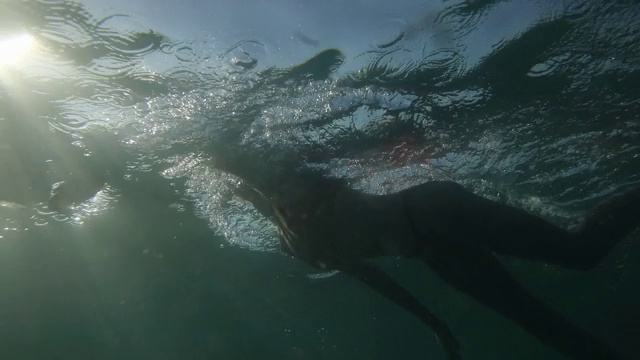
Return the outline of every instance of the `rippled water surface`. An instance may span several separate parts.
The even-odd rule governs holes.
[[[607,196],[640,183],[640,44],[640,6],[631,1],[320,1],[90,0],[82,2],[0,0],[0,357],[10,359],[365,359],[444,358],[430,330],[400,309],[343,275],[325,276],[279,252],[276,229],[252,207],[231,193],[238,180],[217,170],[212,164],[239,151],[259,154],[261,163],[249,165],[256,178],[269,176],[293,158],[349,180],[352,186],[373,193],[387,193],[429,180],[454,180],[482,195],[521,207],[565,226],[575,225],[590,207]],[[637,232],[615,249],[600,268],[584,274],[507,258],[503,261],[531,290],[568,317],[629,353],[633,338],[628,319],[640,319],[640,240]],[[451,325],[461,342],[464,359],[516,358],[549,359],[560,357],[514,325],[448,287],[425,268],[408,260],[386,259],[380,263]],[[96,196],[59,213],[46,207],[51,184],[70,178],[78,180],[78,190],[102,186]]]

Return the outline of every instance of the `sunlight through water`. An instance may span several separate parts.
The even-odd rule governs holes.
[[[24,58],[35,45],[35,40],[30,34],[23,34],[3,39],[0,40],[0,66],[14,65]]]

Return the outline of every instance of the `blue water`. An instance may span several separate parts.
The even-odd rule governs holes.
[[[234,179],[216,170],[212,162],[242,148],[263,155],[264,163],[250,165],[256,177],[267,176],[287,160],[303,154],[307,166],[324,168],[366,192],[387,193],[429,180],[454,180],[482,195],[523,208],[564,226],[575,226],[589,208],[611,194],[640,183],[639,6],[627,1],[374,1],[120,1],[89,0],[84,2],[1,0],[0,5],[0,359],[382,359],[445,358],[432,332],[415,318],[343,274],[323,274],[279,252],[275,228],[254,209],[233,196]],[[532,292],[575,322],[633,357],[640,313],[640,238],[638,231],[617,247],[599,268],[585,274],[510,258],[501,259]],[[559,355],[504,318],[454,290],[419,263],[401,259],[381,259],[380,264],[450,325],[460,341],[463,359],[561,359]],[[105,183],[95,197],[76,203],[65,213],[52,212],[46,205],[51,185],[71,178],[81,187]]]

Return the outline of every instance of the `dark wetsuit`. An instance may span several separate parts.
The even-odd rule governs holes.
[[[598,205],[577,231],[567,231],[525,211],[480,197],[452,182],[430,182],[412,187],[395,194],[376,196],[362,194],[348,188],[343,181],[328,179],[317,173],[304,174],[281,170],[286,177],[294,180],[289,187],[281,178],[258,180],[259,187],[246,184],[238,188],[238,195],[253,203],[257,210],[277,224],[282,232],[281,241],[286,251],[316,267],[339,269],[355,277],[416,316],[433,329],[450,359],[459,358],[457,341],[447,326],[392,278],[365,260],[376,256],[399,256],[418,257],[450,284],[513,321],[548,345],[575,359],[617,359],[611,349],[543,304],[514,279],[493,254],[503,254],[580,270],[588,270],[598,265],[611,249],[640,224],[640,186]],[[72,195],[86,196],[95,193],[104,182],[99,176],[97,181],[91,182],[85,194],[68,182],[53,190],[50,205],[57,207]],[[242,157],[234,160],[218,161],[217,166],[245,180],[252,174],[255,163]]]
[[[610,347],[565,319],[531,294],[511,276],[494,254],[502,254],[582,270],[592,269],[627,235],[640,225],[640,186],[598,205],[577,231],[568,231],[523,210],[481,197],[452,182],[429,182],[406,189],[398,193],[376,196],[363,194],[348,188],[346,183],[325,178],[320,174],[299,174],[293,170],[285,174],[291,185],[286,185],[283,180],[267,182],[256,191],[244,189],[241,196],[254,204],[258,210],[277,224],[282,232],[281,242],[286,252],[316,267],[338,269],[353,276],[414,315],[434,330],[449,359],[460,358],[458,342],[447,326],[406,290],[385,273],[365,259],[378,256],[406,256],[419,258],[448,283],[513,321],[546,344],[574,359],[619,359]],[[244,179],[251,174],[228,163],[222,168]],[[309,191],[324,195],[308,197]]]
[[[621,239],[638,226],[640,219],[640,190],[635,190],[618,196],[598,206],[579,230],[574,232],[566,230],[521,209],[516,208],[475,195],[458,184],[451,182],[429,182],[410,188],[402,192],[407,208],[407,215],[414,227],[414,231],[422,238],[437,241],[446,240],[452,244],[469,248],[485,248],[493,252],[580,270],[587,270],[596,266]]]
[[[597,265],[622,238],[639,225],[640,219],[640,189],[633,190],[599,205],[577,232],[567,231],[525,211],[480,197],[451,182],[430,182],[402,191],[408,217],[415,236],[419,243],[419,256],[440,276],[455,287],[515,322],[545,343],[576,359],[613,359],[618,358],[611,349],[580,328],[564,320],[560,314],[546,306],[532,295],[512,277],[493,254],[498,253],[583,270],[590,269]]]

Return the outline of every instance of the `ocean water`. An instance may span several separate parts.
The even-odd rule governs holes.
[[[261,155],[262,162],[248,165],[258,179],[277,171],[283,162],[304,155],[305,166],[324,168],[368,193],[388,193],[430,180],[454,180],[484,196],[517,206],[565,226],[575,226],[592,206],[610,195],[640,183],[639,59],[640,5],[629,1],[298,1],[114,0],[62,1],[0,0],[0,359],[440,359],[445,357],[431,330],[403,310],[344,274],[324,274],[280,252],[275,228],[252,207],[232,196],[235,180],[212,166],[240,149]],[[640,320],[640,235],[637,230],[594,271],[578,272],[506,257],[500,259],[532,292],[573,321],[635,358],[640,352],[634,347]],[[449,287],[421,263],[396,258],[377,262],[449,324],[460,341],[463,359],[559,359],[563,358],[506,319]],[[52,184],[72,180],[76,193],[98,193],[57,213],[46,206]]]

